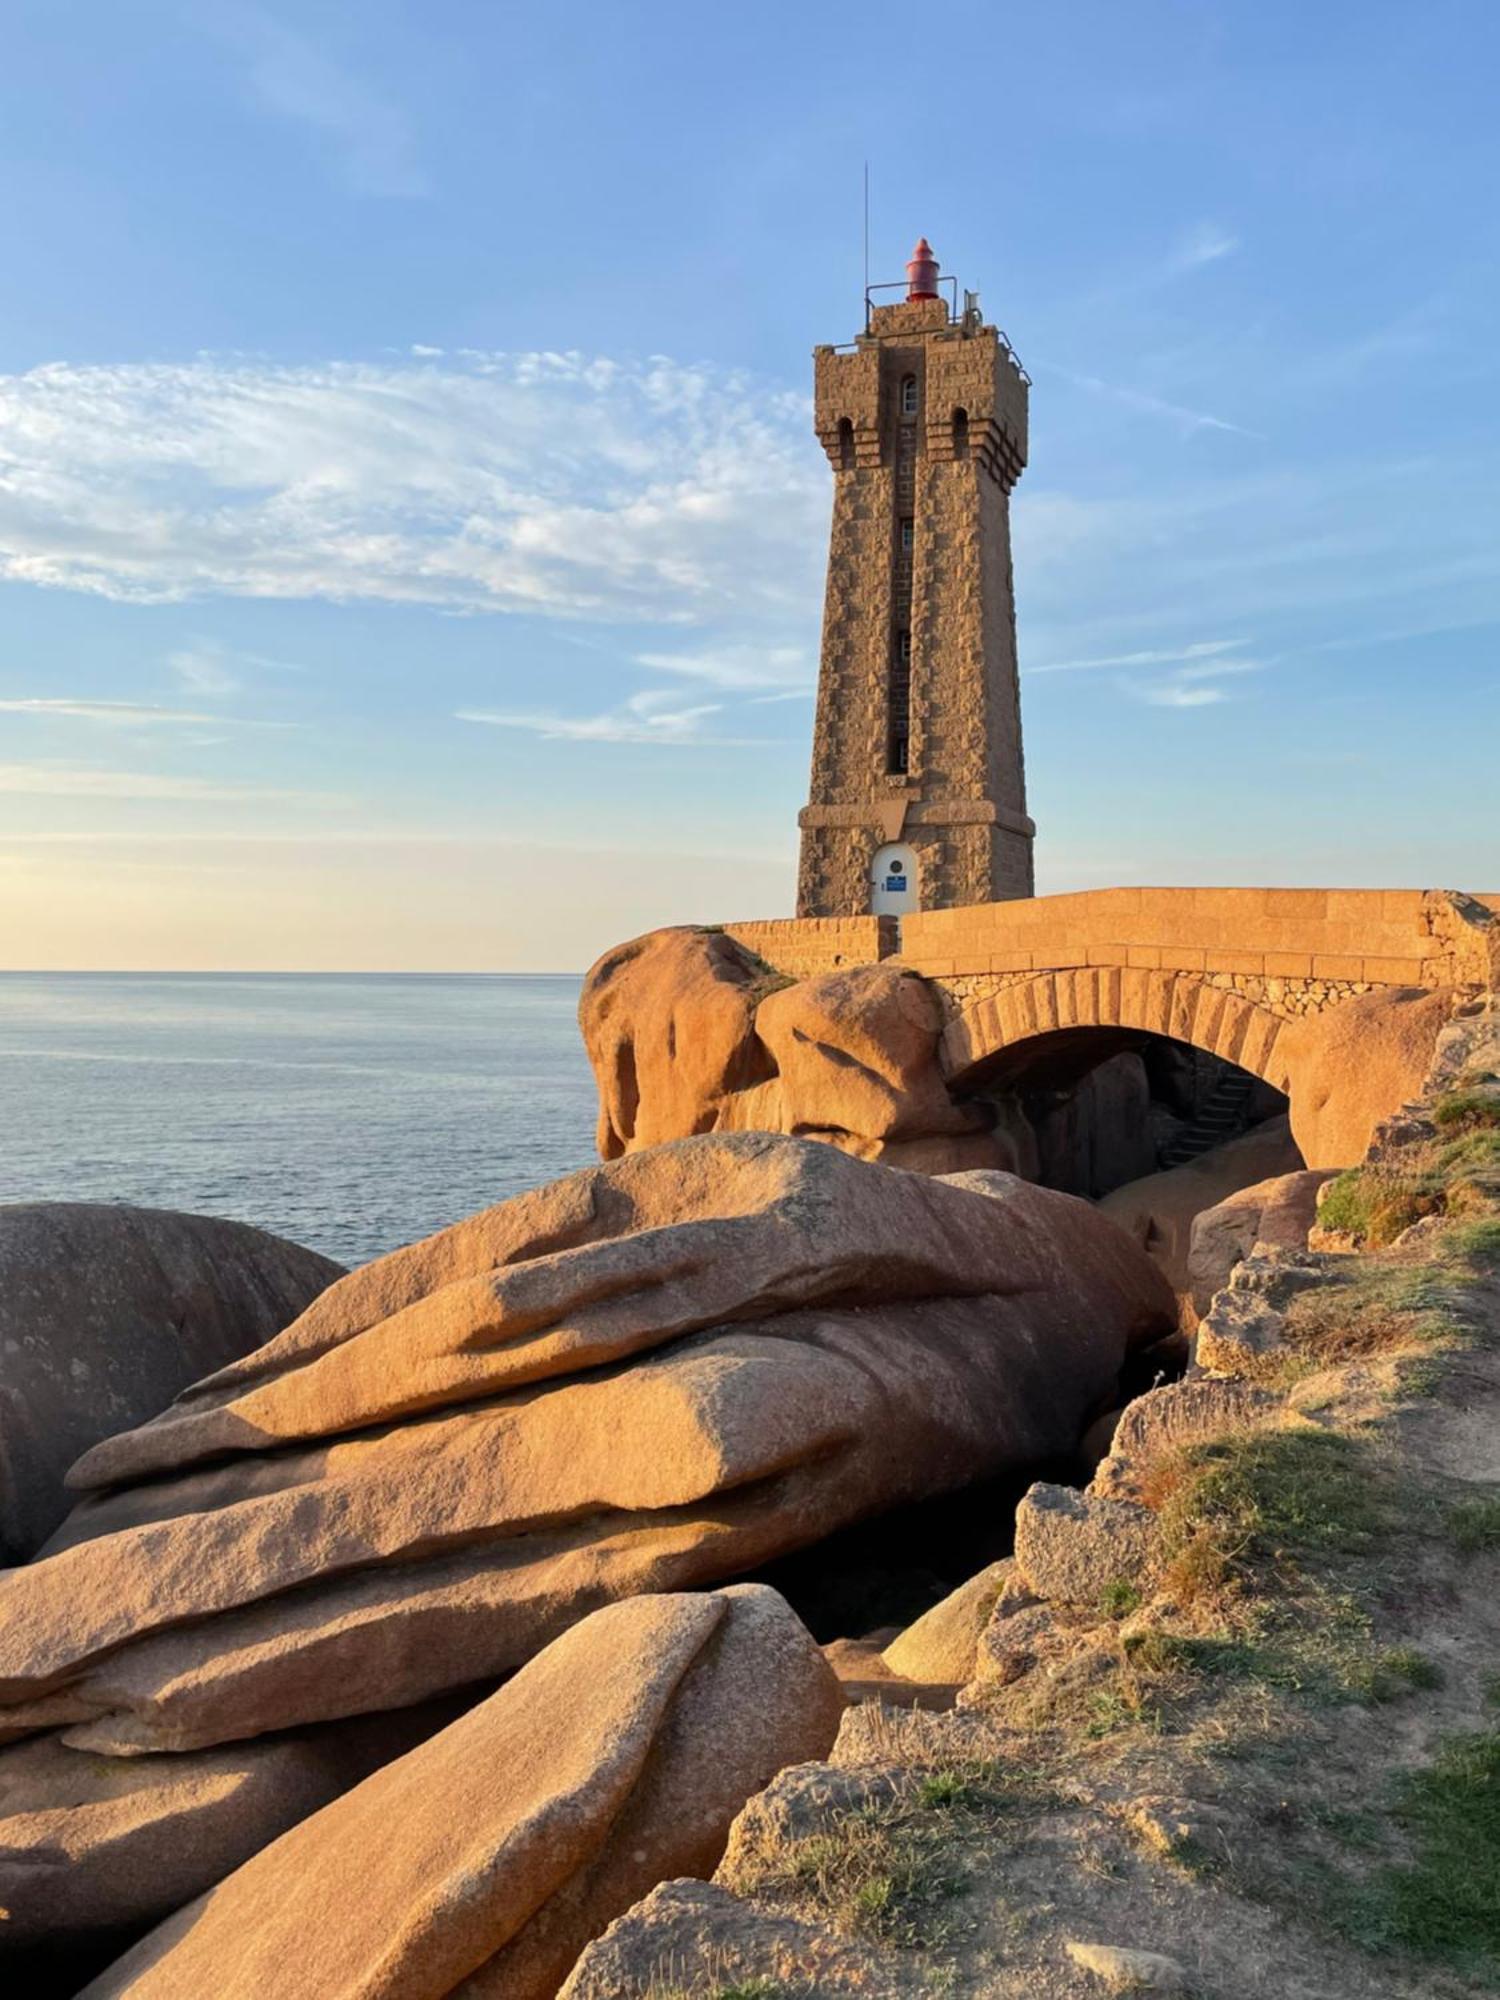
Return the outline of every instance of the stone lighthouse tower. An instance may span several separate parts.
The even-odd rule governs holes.
[[[1028,378],[997,328],[985,324],[971,294],[960,315],[941,294],[938,266],[924,237],[908,263],[905,299],[867,308],[867,330],[849,347],[815,349],[815,427],[834,470],[835,488],[809,804],[803,809],[798,909],[803,916],[901,912],[1030,896],[1033,824],[1026,814],[1009,527],[1009,495],[1026,462]]]

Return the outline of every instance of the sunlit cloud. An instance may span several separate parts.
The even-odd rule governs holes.
[[[684,747],[758,747],[760,739],[715,735],[704,728],[708,718],[723,713],[723,703],[671,706],[679,698],[668,690],[646,690],[636,693],[617,709],[590,716],[573,717],[544,712],[458,711],[455,719],[534,734],[545,740],[575,742]]]
[[[655,671],[662,671],[697,679],[726,690],[783,689],[787,683],[795,683],[790,692],[801,692],[811,685],[812,666],[807,650],[801,646],[770,647],[730,646],[708,651],[680,652],[654,651],[635,654],[636,663]]]
[[[767,683],[786,677],[771,652],[814,611],[829,502],[826,470],[809,433],[805,399],[720,371],[657,358],[636,364],[574,353],[470,354],[458,359],[289,367],[245,360],[83,367],[59,363],[0,380],[0,577],[139,603],[210,596],[374,601],[584,621],[734,627],[740,652],[717,660],[690,646],[666,671],[746,678],[758,644]],[[197,644],[173,655],[173,671],[200,694],[226,692],[237,661]]]

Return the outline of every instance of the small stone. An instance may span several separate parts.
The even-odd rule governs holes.
[[[1187,1972],[1178,1962],[1162,1954],[1099,1943],[1069,1941],[1065,1948],[1073,1962],[1101,1979],[1112,1992],[1130,1994],[1184,1995],[1189,1991]]]

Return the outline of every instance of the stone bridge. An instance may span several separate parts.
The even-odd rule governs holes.
[[[948,1018],[939,1053],[944,1076],[958,1094],[1053,1060],[1065,1070],[1084,1036],[1097,1048],[1098,1031],[1165,1035],[1234,1063],[1284,1091],[1289,1080],[1277,1048],[1285,1025],[1381,989],[1493,988],[1500,973],[1500,896],[1417,890],[1118,888],[918,913],[901,922],[878,918],[814,919],[727,926],[729,933],[785,974],[798,978],[852,964],[890,961],[922,974],[940,991]]]

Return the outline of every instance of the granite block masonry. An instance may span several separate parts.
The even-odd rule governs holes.
[[[909,264],[906,299],[868,309],[866,331],[846,350],[823,346],[815,352],[815,428],[834,468],[835,488],[809,804],[803,811],[798,910],[802,917],[894,915],[1031,896],[1033,824],[1026,814],[1008,500],[1026,460],[1028,379],[1003,336],[984,321],[972,294],[959,314],[940,296],[937,264],[923,239]]]

